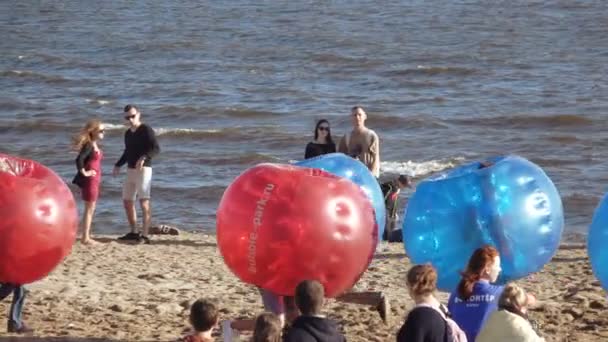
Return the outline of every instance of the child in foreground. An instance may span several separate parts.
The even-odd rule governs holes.
[[[217,326],[219,318],[219,313],[217,307],[210,301],[200,299],[192,304],[190,312],[190,323],[194,331],[193,333],[180,339],[181,342],[213,342],[215,341],[212,335],[213,329]]]
[[[253,342],[282,342],[282,325],[281,321],[278,316],[273,313],[261,313],[257,318],[255,322],[255,326],[253,336],[251,340]]]

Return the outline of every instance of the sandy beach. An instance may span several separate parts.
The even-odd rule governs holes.
[[[70,256],[45,279],[28,286],[30,293],[26,301],[24,313],[25,321],[37,330],[35,337],[16,337],[5,333],[4,322],[0,332],[0,341],[73,342],[98,341],[172,341],[188,330],[187,314],[190,303],[201,297],[215,299],[221,308],[222,319],[252,318],[263,309],[259,296],[255,288],[239,281],[224,264],[216,244],[215,236],[201,233],[182,233],[181,235],[156,237],[153,245],[130,245],[116,242],[113,236],[104,236],[100,245],[90,247],[76,244]],[[530,315],[541,323],[543,336],[549,341],[593,341],[608,340],[608,299],[592,274],[585,249],[581,246],[563,246],[551,262],[540,272],[518,282],[537,295],[539,305]],[[404,277],[411,264],[404,252],[402,244],[391,244],[378,253],[356,288],[362,290],[384,290],[392,302],[392,318],[388,326],[382,323],[377,313],[371,308],[330,301],[326,308],[327,315],[340,323],[348,341],[393,341],[406,313],[413,305],[405,290]],[[0,311],[6,312],[10,303],[8,299],[0,303]],[[447,302],[447,294],[441,293],[440,298]]]

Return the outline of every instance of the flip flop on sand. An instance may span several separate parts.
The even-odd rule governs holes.
[[[179,235],[180,232],[179,229],[173,226],[163,225],[159,225],[150,228],[150,234],[159,235]]]

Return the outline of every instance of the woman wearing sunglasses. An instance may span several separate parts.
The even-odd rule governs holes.
[[[79,153],[76,159],[77,173],[73,182],[81,188],[82,198],[85,204],[82,222],[83,235],[81,242],[88,245],[97,243],[91,237],[91,227],[94,214],[99,193],[99,187],[101,180],[101,162],[104,154],[97,143],[104,138],[105,127],[101,121],[95,119],[87,122],[85,126],[81,131],[74,139],[73,146]]]
[[[332,139],[331,134],[329,122],[325,119],[320,119],[317,123],[315,127],[314,136],[314,140],[308,143],[306,147],[305,154],[305,159],[311,158],[330,153],[336,152],[336,146]]]

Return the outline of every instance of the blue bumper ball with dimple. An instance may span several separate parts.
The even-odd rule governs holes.
[[[587,247],[590,261],[594,274],[599,280],[602,287],[608,292],[608,195],[607,193],[600,203],[595,212],[592,223],[589,230]]]
[[[340,177],[346,178],[358,185],[365,193],[370,200],[375,211],[375,216],[378,227],[378,240],[381,241],[385,229],[386,211],[384,199],[380,186],[377,180],[363,163],[344,154],[340,153],[331,153],[312,158],[296,162],[295,165],[309,168],[320,169]]]
[[[502,272],[499,283],[517,279],[538,271],[552,258],[558,248],[564,224],[563,211],[560,195],[553,183],[540,167],[521,157],[512,155],[493,158],[485,162],[474,162],[431,177],[419,183],[415,192],[408,203],[403,224],[403,238],[406,252],[414,264],[431,262],[438,272],[438,288],[447,291],[454,290],[460,279],[460,272],[464,270],[469,259],[474,250],[486,244],[494,245],[500,251]]]

